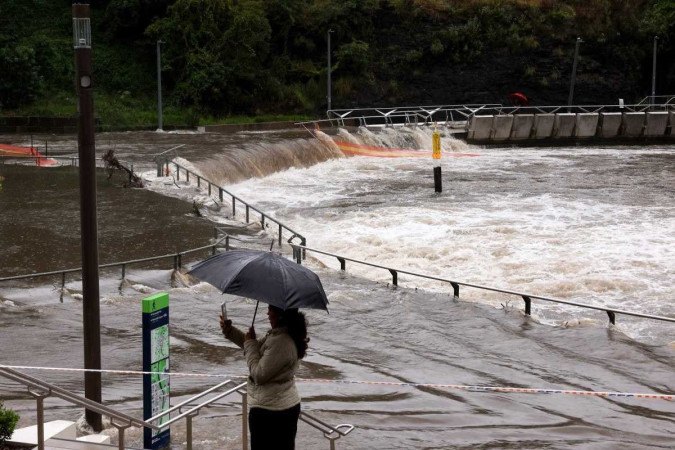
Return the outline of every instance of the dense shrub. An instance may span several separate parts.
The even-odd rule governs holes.
[[[19,415],[12,410],[4,408],[2,402],[0,402],[0,445],[4,445],[5,443],[12,435],[16,425],[19,419]]]

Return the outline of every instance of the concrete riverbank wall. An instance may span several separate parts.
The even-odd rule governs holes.
[[[675,111],[656,111],[652,112],[616,112],[517,114],[493,115],[476,115],[471,117],[466,126],[467,140],[472,143],[497,143],[507,141],[513,141],[554,139],[588,139],[595,138],[612,139],[651,138],[670,138],[675,140]]]

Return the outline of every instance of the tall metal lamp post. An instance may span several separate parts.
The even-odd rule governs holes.
[[[156,45],[157,67],[157,98],[158,120],[158,127],[157,131],[163,131],[163,122],[162,99],[162,91],[161,68],[161,55],[160,44],[165,43],[162,41],[157,39]]]
[[[92,46],[89,4],[73,4],[72,8],[76,79],[76,89],[78,97],[78,140],[80,195],[82,271],[84,368],[93,372],[85,371],[85,397],[101,404],[101,376],[100,371],[101,365],[99,286],[96,199],[96,182],[93,93],[92,72]],[[96,432],[102,429],[101,415],[88,409],[85,414],[86,420]]]
[[[332,94],[331,79],[332,75],[331,70],[331,34],[335,31],[330,28],[327,32],[327,111],[330,111],[332,108]]]
[[[580,43],[583,42],[581,38],[577,37],[575,46],[575,50],[571,77],[570,88],[568,100],[568,113],[571,109],[573,99],[576,76]]]
[[[653,55],[652,78],[651,101],[652,106],[655,104],[656,88],[656,79],[657,57],[657,46],[659,38],[658,36],[654,36],[653,47]]]

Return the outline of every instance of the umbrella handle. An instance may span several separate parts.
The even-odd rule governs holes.
[[[259,301],[257,301],[256,306],[254,313],[254,314],[251,326],[253,327],[255,322],[255,319],[256,317],[259,304]]]

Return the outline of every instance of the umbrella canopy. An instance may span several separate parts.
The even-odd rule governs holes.
[[[315,273],[303,266],[274,253],[255,250],[232,250],[211,257],[195,265],[188,274],[213,285],[223,292],[257,300],[284,310],[291,308],[310,308],[327,310],[328,300],[319,278]]]

